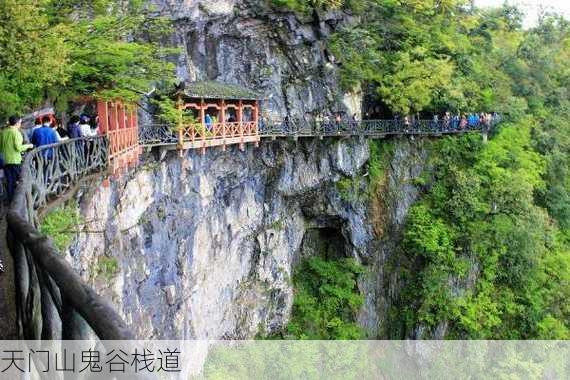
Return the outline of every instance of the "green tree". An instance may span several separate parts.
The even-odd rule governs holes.
[[[140,98],[141,94],[148,91],[152,84],[172,80],[174,67],[165,60],[172,50],[162,48],[159,43],[164,35],[169,32],[169,21],[153,16],[143,1],[100,0],[93,2],[74,0],[59,1],[51,0],[39,0],[22,2],[7,0],[0,3],[0,46],[3,52],[0,62],[0,113],[4,115],[31,109],[49,100],[64,108],[70,99],[84,95],[109,99],[118,98],[131,101]]]

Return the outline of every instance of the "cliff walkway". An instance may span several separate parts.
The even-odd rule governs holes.
[[[370,120],[358,122],[324,122],[308,124],[284,120],[279,122],[250,122],[206,123],[183,126],[151,125],[138,126],[136,122],[108,124],[105,134],[95,137],[69,140],[36,149],[26,154],[22,166],[22,177],[14,199],[6,215],[7,226],[6,239],[12,258],[10,267],[13,271],[19,336],[26,340],[49,339],[78,339],[93,333],[102,340],[118,340],[133,339],[134,335],[113,307],[84,282],[48,239],[37,230],[39,215],[73,194],[81,182],[93,175],[114,175],[137,162],[141,148],[161,147],[169,150],[200,149],[203,153],[207,147],[237,145],[242,149],[246,143],[258,144],[261,139],[294,138],[328,138],[358,136],[364,138],[382,138],[395,135],[420,136],[436,136],[474,132],[486,133],[490,125],[479,124],[467,127],[444,121],[418,121],[411,123],[393,120]],[[115,111],[114,120],[119,120]]]
[[[150,124],[141,126],[139,133],[139,144],[144,147],[165,147],[182,150],[189,149],[204,149],[208,147],[233,145],[238,144],[243,149],[245,143],[258,143],[262,139],[292,138],[296,139],[301,138],[347,137],[378,138],[383,138],[391,136],[439,136],[453,134],[459,134],[476,131],[486,134],[494,122],[482,123],[460,127],[459,123],[448,121],[418,120],[411,122],[397,120],[331,121],[324,121],[309,123],[303,121],[275,121],[214,123],[210,125],[203,123],[184,126],[173,126],[161,124]]]

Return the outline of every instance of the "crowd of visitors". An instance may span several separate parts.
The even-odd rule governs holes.
[[[426,131],[458,131],[490,126],[494,119],[498,118],[497,113],[471,113],[467,114],[446,112],[441,116],[437,114],[429,117],[422,117],[418,114],[414,115],[396,116],[390,120],[376,115],[364,114],[364,121],[374,122],[379,120],[386,121],[383,125],[387,128],[394,128],[398,130],[402,129],[408,132],[417,130]],[[351,116],[337,112],[333,117],[327,116],[317,116],[315,120],[317,127],[323,132],[329,132],[347,130],[358,126],[361,122],[357,114]],[[285,127],[290,124],[296,124],[287,117],[284,120]]]
[[[85,137],[92,137],[98,134],[97,123],[91,123],[92,119],[86,114],[80,116],[76,115],[71,117],[69,122],[66,127],[61,123],[52,115],[48,115],[35,119],[34,126],[24,130],[22,127],[22,118],[18,116],[11,116],[8,121],[8,125],[0,130],[0,166],[3,170],[6,186],[6,192],[8,201],[12,200],[20,176],[22,159],[22,153],[35,147],[39,147],[54,144],[64,140]],[[47,159],[53,159],[53,149],[49,148],[42,152],[43,156]]]

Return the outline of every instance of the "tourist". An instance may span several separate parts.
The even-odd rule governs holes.
[[[205,124],[207,129],[210,130],[212,129],[213,121],[213,120],[210,114],[208,112],[205,116]]]
[[[439,117],[436,113],[433,117],[432,124],[432,128],[433,130],[437,130],[439,126]]]
[[[28,140],[31,141],[34,131],[42,126],[42,121],[41,117],[37,117],[34,122],[34,126],[28,131]]]
[[[459,129],[463,130],[468,126],[468,122],[467,118],[464,113],[461,117],[461,119],[459,125]]]
[[[330,132],[331,127],[330,124],[330,117],[327,115],[323,115],[322,118],[320,126],[321,129],[320,130],[321,133],[326,133]]]
[[[473,113],[470,113],[468,117],[468,124],[470,128],[475,128],[477,125],[479,120],[477,115]]]
[[[337,113],[335,117],[335,121],[336,129],[337,133],[340,134],[342,129],[342,118],[340,113]]]
[[[459,129],[460,119],[461,119],[459,114],[454,114],[452,118],[452,126],[453,130],[457,130]]]
[[[22,158],[22,152],[23,152],[34,147],[30,144],[23,144],[23,138],[20,131],[21,123],[21,118],[15,116],[11,116],[8,123],[8,127],[4,128],[0,134],[0,155],[2,158],[4,165],[4,173],[6,180],[7,194],[9,202],[13,199],[17,183],[20,177]]]
[[[443,128],[446,132],[447,131],[450,129],[451,118],[451,115],[449,111],[446,111],[443,118]]]
[[[58,123],[54,128],[56,132],[60,138],[60,140],[65,140],[69,138],[69,133],[67,129],[63,124],[59,123]]]
[[[34,131],[31,141],[34,146],[39,147],[43,146],[57,143],[59,141],[59,137],[55,131],[51,127],[51,120],[49,116],[44,116],[42,119],[42,126]],[[53,149],[47,149],[43,154],[46,158],[50,159],[53,158]]]
[[[45,126],[52,129],[55,133],[57,140],[58,143],[61,139],[61,137],[57,131],[57,126],[55,120],[56,119],[49,115],[46,115],[42,117],[42,127]]]
[[[405,132],[408,132],[410,128],[411,123],[409,115],[405,115],[403,120],[404,128]]]
[[[69,137],[72,139],[79,138],[81,137],[80,122],[80,117],[77,115],[73,115],[70,119],[70,121],[68,125],[68,129]]]
[[[85,115],[81,115],[80,120],[79,130],[80,130],[81,137],[93,137],[97,135],[97,134],[96,130],[92,130],[90,123],[90,117],[84,114]]]

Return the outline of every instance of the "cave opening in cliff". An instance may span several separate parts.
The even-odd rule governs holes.
[[[328,260],[335,260],[347,257],[347,243],[339,228],[331,227],[322,227],[318,228],[311,228],[306,231],[301,246],[301,258],[305,258],[309,257],[318,256]]]
[[[393,119],[395,115],[389,106],[377,95],[373,89],[369,89],[366,93],[362,102],[363,114],[363,119],[367,120],[386,119]]]

